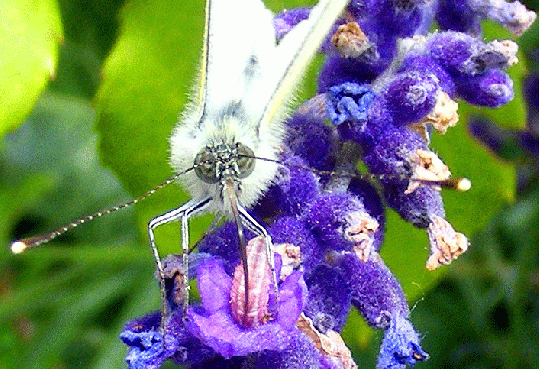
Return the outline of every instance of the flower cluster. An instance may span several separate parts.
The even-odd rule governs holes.
[[[186,290],[181,286],[182,264],[179,257],[171,256],[164,260],[171,314],[162,328],[160,313],[154,313],[129,323],[120,337],[131,348],[126,359],[131,368],[157,368],[168,359],[195,368],[357,368],[339,334],[352,307],[356,308],[370,326],[385,331],[378,361],[378,368],[401,368],[429,358],[409,320],[409,309],[401,286],[378,254],[384,238],[386,205],[397,211],[403,219],[428,232],[431,251],[426,264],[429,270],[448,264],[468,248],[467,238],[454,230],[446,218],[439,186],[451,182],[450,171],[429,146],[432,129],[443,133],[458,121],[456,98],[479,106],[498,107],[510,101],[513,95],[512,81],[503,70],[516,62],[516,43],[509,41],[481,42],[480,20],[488,18],[520,34],[534,21],[535,15],[519,3],[500,0],[352,0],[320,50],[328,56],[319,76],[319,93],[299,108],[287,122],[288,136],[281,155],[282,165],[272,185],[250,212],[265,223],[276,250],[276,285],[264,249],[264,240],[246,230],[248,271],[241,266],[238,235],[235,224],[226,223],[203,239],[191,259],[202,302],[183,309],[181,295]],[[309,15],[309,7],[284,11],[275,17],[274,24],[278,39]],[[360,159],[379,180],[377,188],[359,175],[356,165]],[[427,33],[435,19],[442,31]]]

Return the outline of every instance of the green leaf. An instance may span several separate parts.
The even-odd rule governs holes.
[[[58,6],[56,0],[5,0],[0,3],[0,77],[0,137],[21,123],[32,108],[37,98],[44,88],[50,78],[55,76],[58,57],[58,45],[62,38],[62,28]]]

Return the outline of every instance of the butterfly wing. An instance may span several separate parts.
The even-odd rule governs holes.
[[[273,52],[275,45],[275,39],[272,21],[272,13],[266,9],[261,1],[255,0],[208,0],[206,7],[206,28],[202,63],[200,104],[203,108],[205,116],[218,116],[238,105],[245,106],[244,97],[248,94],[253,81],[260,77],[260,69],[259,60],[265,60]]]
[[[265,79],[265,90],[270,96],[259,96],[260,99],[266,102],[260,117],[256,122],[258,128],[262,133],[280,122],[287,107],[287,103],[309,62],[320,46],[332,26],[347,4],[349,0],[321,0],[312,10],[309,18],[296,25],[293,30],[288,33],[275,48],[274,56],[272,62],[274,66],[270,71]]]

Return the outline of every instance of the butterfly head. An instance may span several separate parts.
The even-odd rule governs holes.
[[[253,172],[255,165],[254,152],[247,145],[237,142],[232,144],[222,143],[207,145],[195,156],[194,165],[195,174],[201,180],[209,184],[222,183],[228,179],[239,180],[247,177]]]

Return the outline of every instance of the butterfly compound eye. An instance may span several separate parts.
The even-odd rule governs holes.
[[[237,154],[238,178],[245,178],[253,172],[255,164],[254,152],[248,147],[241,143],[236,143]]]
[[[216,158],[214,153],[204,149],[196,155],[194,163],[195,167],[195,172],[198,178],[207,183],[213,184],[218,182],[219,180],[217,173],[217,163]]]

